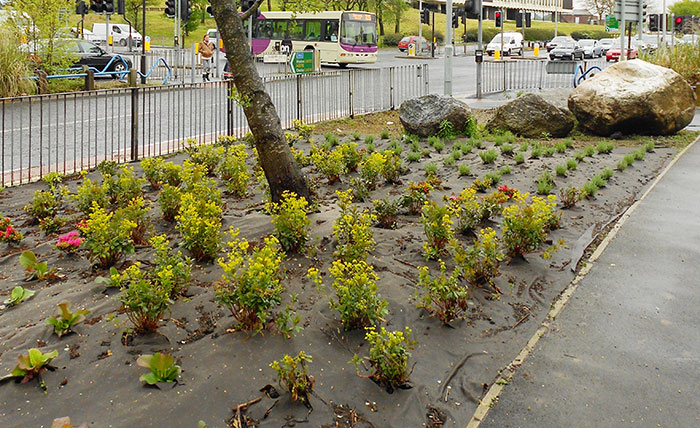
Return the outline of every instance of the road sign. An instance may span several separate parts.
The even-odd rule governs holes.
[[[617,19],[614,15],[607,15],[605,19],[605,31],[608,32],[618,32],[619,30],[619,23]]]
[[[312,73],[314,70],[314,51],[303,51],[293,53],[289,62],[292,72],[297,73]]]
[[[615,18],[619,21],[623,21],[622,12],[622,2],[624,1],[624,10],[625,12],[624,21],[630,21],[635,22],[639,20],[639,17],[642,12],[642,4],[639,0],[616,0],[614,11]]]

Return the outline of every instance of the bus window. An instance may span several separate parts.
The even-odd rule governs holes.
[[[272,21],[268,20],[255,20],[254,33],[253,37],[257,39],[261,39],[268,40],[272,38]]]
[[[283,39],[287,38],[287,21],[273,21],[272,28],[272,39],[276,40]]]
[[[300,20],[295,20],[293,21],[289,21],[288,34],[289,32],[289,39],[294,40],[304,40],[304,21]]]
[[[304,40],[311,41],[320,41],[321,37],[320,32],[321,34],[321,21],[317,20],[306,20],[305,23]]]
[[[362,20],[348,19],[344,14],[340,42],[355,45],[359,44],[374,45],[376,44],[376,23],[370,20]],[[361,16],[368,16],[370,15],[362,14]]]
[[[324,28],[323,37],[323,41],[337,42],[338,28],[338,21],[323,21],[323,30]]]

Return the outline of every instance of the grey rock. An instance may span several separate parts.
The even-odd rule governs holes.
[[[472,116],[471,110],[466,104],[451,97],[432,94],[404,101],[400,106],[399,111],[399,117],[403,126],[408,133],[417,135],[423,137],[428,137],[437,134],[439,130],[439,126],[442,121],[447,120],[451,122],[455,131],[460,131],[464,128],[468,118]]]
[[[574,114],[582,127],[596,134],[606,136],[619,132],[626,134],[661,135],[674,134],[688,125],[693,119],[695,108],[695,95],[687,82],[677,73],[670,69],[636,59],[618,63],[600,72],[591,79],[585,81],[570,94],[568,101],[569,108]]]
[[[558,107],[536,94],[527,93],[499,107],[487,125],[488,129],[496,130],[497,129],[509,131],[517,135],[529,138],[535,138],[547,134],[553,137],[565,137],[574,127],[574,117],[568,110]]]

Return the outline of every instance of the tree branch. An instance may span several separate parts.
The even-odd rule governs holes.
[[[253,13],[255,11],[260,7],[263,2],[263,0],[256,0],[255,4],[249,9],[241,15],[241,20],[244,21],[250,17]]]

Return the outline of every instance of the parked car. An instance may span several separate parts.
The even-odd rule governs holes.
[[[598,44],[598,40],[588,39],[580,39],[578,43],[584,51],[584,58],[595,58],[602,57],[602,49]]]
[[[619,61],[621,50],[619,47],[614,47],[609,49],[606,53],[606,62],[615,61]],[[638,52],[637,48],[633,46],[631,49],[627,49],[627,55],[628,59],[633,59],[637,58]]]
[[[549,52],[560,44],[564,42],[575,42],[574,39],[568,36],[557,36],[547,43],[546,46],[547,52]]]
[[[554,60],[558,59],[565,60],[575,60],[584,58],[584,51],[579,44],[572,39],[571,41],[565,41],[558,43],[558,46],[551,50],[549,53],[550,60]]]
[[[428,50],[428,43],[425,38],[413,35],[414,36],[408,36],[404,37],[399,41],[398,45],[398,49],[402,52],[407,51],[410,43],[415,43],[416,45],[417,52],[422,52],[420,51]]]
[[[598,44],[600,47],[603,55],[605,55],[608,50],[614,46],[615,46],[616,41],[618,46],[619,46],[619,39],[607,38],[603,38],[598,41]]]
[[[105,68],[116,55],[109,54],[100,47],[93,43],[85,40],[68,39],[63,42],[70,52],[80,58],[75,62],[75,66],[80,66],[85,65],[89,67],[93,67],[99,71],[103,71]],[[132,67],[131,61],[127,58],[123,58],[123,61],[115,58],[107,71],[121,72],[126,71]],[[113,78],[118,78],[118,75],[113,75]]]
[[[110,24],[110,35],[112,35],[113,41],[113,45],[127,46],[129,38],[130,37],[134,46],[140,46],[142,41],[142,35],[136,31],[136,29],[125,24]],[[97,40],[104,44],[107,38],[106,31],[106,23],[94,23],[92,30]]]
[[[514,54],[523,55],[523,37],[521,33],[511,32],[505,32],[503,35],[503,42],[501,47],[501,33],[497,34],[488,44],[486,48],[487,54],[490,56],[494,55],[494,52],[502,48],[503,52],[502,51],[503,56],[509,56]]]

